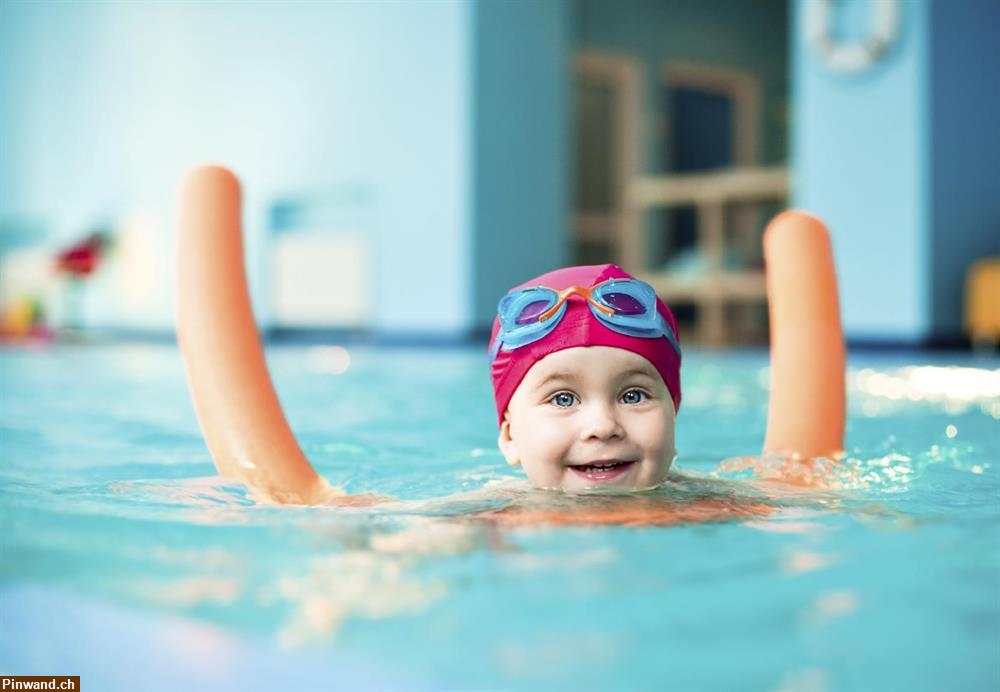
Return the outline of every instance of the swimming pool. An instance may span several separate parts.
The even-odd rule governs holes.
[[[762,497],[779,511],[749,520],[669,527],[545,527],[504,530],[468,520],[470,512],[491,507],[490,498],[445,506],[415,502],[493,485],[518,488],[496,447],[491,395],[482,349],[406,349],[279,346],[268,355],[279,393],[306,453],[324,476],[354,492],[378,492],[413,502],[375,509],[283,508],[259,505],[238,485],[217,481],[188,399],[179,352],[169,345],[122,344],[0,351],[3,397],[0,477],[3,571],[0,581],[0,670],[21,674],[80,674],[87,689],[386,689],[558,689],[887,690],[998,689],[1000,682],[1000,363],[995,357],[868,354],[851,357],[847,458],[838,474],[842,488],[815,494],[746,481],[747,471],[715,472],[722,459],[759,450],[766,418],[766,353],[686,353],[676,466],[687,478],[670,492]]]

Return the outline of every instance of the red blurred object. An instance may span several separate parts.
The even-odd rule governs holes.
[[[107,243],[107,236],[102,233],[95,233],[72,245],[58,254],[56,258],[56,270],[79,277],[88,276],[94,272],[99,263]]]

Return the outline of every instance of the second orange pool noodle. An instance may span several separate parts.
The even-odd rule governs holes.
[[[798,454],[804,457],[833,457],[843,450],[845,419],[845,349],[840,317],[836,276],[830,241],[824,224],[816,217],[802,211],[788,211],[777,216],[767,227],[764,238],[767,289],[770,315],[771,387],[765,452]]]

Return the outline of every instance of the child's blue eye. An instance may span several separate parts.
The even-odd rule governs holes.
[[[646,395],[643,391],[637,389],[633,389],[624,393],[622,397],[623,404],[636,404],[640,403],[644,400]]]
[[[576,399],[575,395],[565,392],[561,392],[554,395],[549,401],[558,407],[567,407],[572,406]]]

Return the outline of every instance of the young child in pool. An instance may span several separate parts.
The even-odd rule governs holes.
[[[500,432],[497,444],[509,464],[523,468],[533,486],[574,491],[596,488],[649,489],[664,481],[675,456],[674,438],[675,416],[681,400],[680,373],[681,355],[674,316],[649,285],[634,278],[613,264],[571,267],[544,274],[509,291],[500,302],[490,341],[491,371]]]
[[[674,417],[680,402],[680,352],[673,315],[649,288],[613,265],[567,268],[544,275],[513,290],[501,301],[490,344],[500,449],[509,463],[522,466],[534,486],[574,491],[597,487],[652,488],[664,480],[674,457]],[[348,496],[319,477],[298,446],[271,383],[251,309],[243,263],[239,184],[231,172],[216,165],[194,168],[182,186],[178,238],[178,337],[187,370],[189,387],[204,436],[220,475],[241,479],[260,496],[282,503],[362,505],[385,500],[371,496]],[[833,455],[842,448],[844,421],[844,353],[832,257],[826,232],[820,220],[800,212],[786,212],[770,223],[765,238],[771,334],[771,395],[765,451],[797,454],[807,458]],[[642,523],[652,511],[665,524],[678,516],[676,508],[658,506],[611,516],[613,521]],[[694,516],[712,518],[717,506],[695,507]]]

